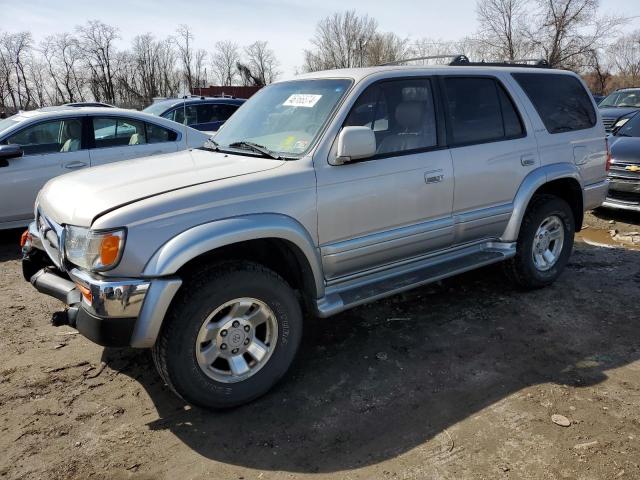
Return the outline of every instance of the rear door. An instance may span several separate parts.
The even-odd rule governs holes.
[[[177,140],[178,135],[175,131],[157,125],[132,118],[111,116],[93,117],[91,130],[93,143],[90,152],[92,166],[100,165],[124,160],[177,151],[178,147]]]
[[[89,166],[89,154],[82,137],[82,117],[42,121],[32,124],[18,131],[8,134],[0,143],[5,144],[19,144],[22,148],[25,156],[8,160],[8,165],[0,169],[0,224],[4,222],[15,222],[25,220],[25,223],[33,217],[34,203],[38,192],[48,180],[64,173]]]
[[[526,175],[539,166],[539,158],[535,136],[529,133],[531,129],[527,119],[521,112],[502,82],[495,76],[446,76],[441,79],[447,122],[447,135],[453,162],[455,181],[453,212],[455,223],[455,243],[465,243],[499,237],[505,229],[511,214],[516,193]]]

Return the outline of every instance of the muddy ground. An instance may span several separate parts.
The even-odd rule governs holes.
[[[593,479],[640,478],[640,250],[594,247],[578,241],[568,268],[554,287],[523,293],[507,283],[495,266],[349,311],[330,320],[310,322],[302,352],[290,376],[271,393],[249,405],[227,412],[211,412],[189,407],[171,394],[158,378],[147,351],[102,349],[66,328],[50,327],[48,318],[61,305],[41,295],[22,280],[16,248],[17,232],[3,233],[0,244],[0,478],[271,479],[312,478],[353,479]],[[591,230],[639,231],[640,216],[599,212],[586,218]],[[550,421],[553,414],[565,415],[572,424],[564,428]]]

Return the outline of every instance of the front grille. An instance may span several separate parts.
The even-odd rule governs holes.
[[[37,211],[36,222],[37,229],[39,234],[41,243],[47,254],[56,266],[57,267],[63,270],[63,264],[64,264],[62,252],[64,251],[64,228],[45,216],[39,211]]]
[[[617,118],[613,117],[603,117],[603,123],[606,131],[609,132],[611,131],[613,127],[616,122]]]
[[[614,160],[610,167],[609,176],[611,178],[617,178],[629,180],[636,180],[640,181],[640,164],[636,163],[624,162]]]

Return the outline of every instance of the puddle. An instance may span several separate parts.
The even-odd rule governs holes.
[[[613,238],[609,231],[590,228],[586,228],[576,234],[576,238],[590,245],[599,247],[610,248],[625,248],[635,250],[640,250],[640,244],[624,241],[620,241]],[[621,234],[623,238],[627,235]]]

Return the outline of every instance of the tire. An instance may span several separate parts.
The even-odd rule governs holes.
[[[191,404],[207,408],[230,408],[249,402],[266,393],[284,376],[295,358],[302,336],[303,319],[300,305],[291,287],[276,273],[258,264],[244,262],[219,264],[185,282],[169,311],[152,352],[155,365],[162,378],[175,393]],[[255,362],[249,373],[237,374],[231,367],[242,360],[248,366]],[[271,352],[263,355],[261,361],[249,353],[257,351],[258,340]],[[263,318],[267,319],[253,330],[251,321],[258,322]],[[240,354],[230,355],[238,349]],[[243,324],[236,325],[238,318]],[[217,355],[214,362],[209,361]]]
[[[526,212],[521,225],[516,248],[516,255],[505,262],[504,267],[506,275],[521,288],[531,289],[541,288],[552,284],[562,272],[571,254],[575,230],[575,221],[572,211],[567,202],[553,195],[537,195],[532,200]],[[562,244],[561,248],[555,257],[555,262],[549,265],[542,265],[547,261],[538,249],[534,255],[534,247],[544,248],[545,244],[536,243],[536,235],[545,231],[546,225],[557,225],[557,231],[562,230]],[[550,252],[556,245],[552,242],[549,248]],[[553,219],[545,224],[548,219]]]

